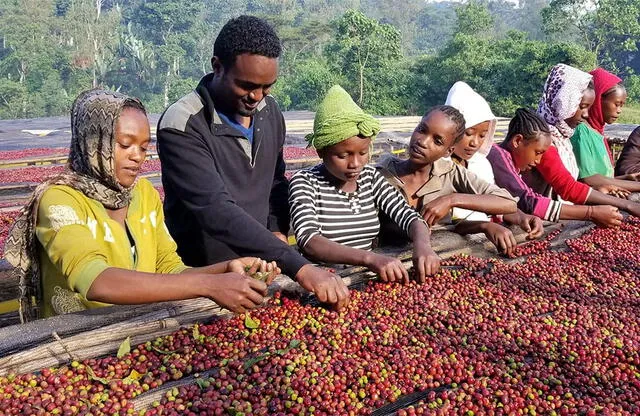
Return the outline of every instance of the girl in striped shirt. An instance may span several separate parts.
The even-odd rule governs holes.
[[[316,166],[299,172],[291,179],[289,198],[292,224],[299,247],[307,255],[318,261],[366,266],[386,281],[408,281],[409,276],[399,259],[372,252],[372,244],[380,229],[377,211],[382,210],[399,225],[410,237],[414,246],[413,262],[419,281],[424,281],[425,276],[436,273],[440,265],[440,259],[430,246],[430,232],[424,221],[405,201],[401,194],[372,166],[368,165],[372,143],[379,130],[379,121],[363,112],[340,86],[334,86],[328,91],[315,116],[313,133],[307,136],[309,145],[315,147],[324,162]]]

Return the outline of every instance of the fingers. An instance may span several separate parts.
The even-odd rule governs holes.
[[[434,216],[432,212],[428,210],[423,213],[423,218],[427,224],[427,225],[432,226],[434,225]]]
[[[264,261],[256,258],[252,262],[248,270],[247,271],[247,275],[251,276],[259,271],[263,271],[262,268]]]
[[[533,226],[530,233],[529,234],[528,238],[533,239],[538,238],[543,235],[544,231],[543,225],[541,220],[540,219],[536,217],[532,217],[531,222],[532,220]]]
[[[427,261],[425,258],[419,258],[414,261],[414,266],[418,273],[417,274],[417,279],[420,283],[424,283],[426,279],[427,269],[428,266]]]
[[[378,273],[378,274],[380,278],[383,282],[388,282],[390,281],[385,268],[382,268]]]
[[[247,278],[248,286],[247,296],[248,296],[252,293],[261,294],[259,295],[266,296],[268,292],[267,284],[265,282],[255,279],[251,278]],[[261,303],[262,301],[263,300],[258,301]]]
[[[336,310],[340,310],[348,306],[350,300],[350,296],[349,291],[347,287],[339,276],[336,276],[336,283],[335,287],[336,293],[338,300],[336,304]]]
[[[331,304],[337,304],[338,302],[338,295],[336,285],[332,285],[332,286],[327,288],[326,292],[327,296],[327,302]]]
[[[437,273],[439,271],[440,267],[440,258],[436,255],[432,256],[430,256],[427,260],[427,274],[429,275],[433,275]]]
[[[269,286],[280,273],[281,275],[281,270],[277,265],[275,262],[270,262],[267,267],[267,268],[270,273],[265,282]]]
[[[515,249],[517,245],[517,242],[513,233],[509,232],[507,240],[508,244],[507,250],[507,254],[510,256],[514,255]]]
[[[407,269],[400,263],[399,267],[400,267],[401,276],[401,280],[400,281],[406,284],[407,283],[409,282],[409,275]]]

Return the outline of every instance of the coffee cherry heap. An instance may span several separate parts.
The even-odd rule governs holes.
[[[442,262],[461,269],[446,269],[423,284],[387,284],[372,282],[361,291],[352,291],[351,305],[340,313],[302,304],[298,300],[277,296],[264,308],[251,312],[252,330],[243,316],[197,325],[140,345],[120,359],[110,356],[29,374],[0,377],[0,414],[16,415],[132,414],[138,396],[191,375],[195,380],[169,389],[144,415],[363,415],[417,390],[424,393],[420,402],[397,413],[401,415],[426,414],[503,414],[553,415],[640,414],[640,282],[640,220],[629,218],[619,229],[595,229],[567,243],[567,252],[543,251],[514,263],[459,255]]]

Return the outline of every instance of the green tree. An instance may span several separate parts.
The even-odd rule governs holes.
[[[8,81],[1,84],[8,89],[0,94],[6,98],[5,107],[8,103],[18,109],[6,110],[11,114],[18,114],[22,117],[33,117],[57,112],[61,108],[67,108],[68,101],[61,77],[68,59],[60,29],[54,16],[54,4],[47,0],[10,0],[4,2],[0,19],[0,32],[3,40],[0,54],[3,58],[0,67],[2,77]],[[51,90],[42,90],[45,86]]]
[[[465,35],[469,35],[489,37],[493,35],[494,31],[494,19],[485,4],[479,3],[474,1],[470,1],[464,5],[456,8],[457,21],[458,23],[457,33]]]
[[[562,62],[585,69],[593,67],[594,58],[592,54],[579,45],[563,43],[550,43],[526,39],[526,33],[513,31],[508,33],[504,39],[487,39],[469,35],[459,34],[436,56],[420,58],[414,68],[414,78],[412,84],[418,93],[418,101],[427,107],[443,103],[452,84],[460,80],[467,82],[490,102],[495,113],[499,115],[511,116],[516,108],[523,106],[536,107],[539,99],[546,76],[553,65]]]
[[[301,61],[296,62],[295,66],[291,68],[290,75],[286,75],[280,78],[274,89],[273,94],[277,98],[279,103],[284,109],[309,110],[314,111],[328,89],[336,83],[340,84],[342,80],[329,67],[326,61],[321,58],[310,57]]]
[[[640,3],[636,0],[594,0],[587,4],[582,0],[552,0],[547,8],[542,11],[545,32],[552,38],[564,38],[571,37],[596,54],[598,64],[606,66],[615,71],[624,70],[620,65],[625,65],[627,59],[623,56],[638,50],[637,40],[640,36]]]
[[[177,0],[147,0],[136,5],[131,14],[131,20],[136,27],[136,32],[141,33],[141,38],[153,45],[154,55],[156,59],[156,75],[162,82],[162,105],[165,109],[170,103],[170,92],[175,88],[171,86],[183,77],[181,71],[185,63],[188,70],[197,69],[199,65],[193,65],[193,61],[189,61],[188,56],[194,56],[196,43],[193,31],[195,20],[203,18],[203,10],[202,3],[196,2],[185,2]]]
[[[66,32],[70,43],[73,47],[73,64],[80,69],[90,69],[92,76],[92,86],[96,87],[104,82],[105,75],[115,60],[117,50],[119,43],[119,38],[121,14],[118,6],[108,10],[103,9],[104,0],[71,0],[66,8],[65,23]]]
[[[384,69],[385,64],[401,58],[401,39],[399,31],[389,24],[382,24],[365,16],[361,11],[349,10],[337,21],[337,33],[334,41],[330,43],[327,49],[327,58],[334,68],[340,71],[349,82],[351,87],[357,84],[357,101],[362,107],[365,103],[365,95],[366,75]]]
[[[450,3],[440,2],[442,3],[427,3],[423,9],[417,14],[417,34],[414,43],[415,50],[419,52],[433,54],[445,46],[452,38],[456,30],[457,21],[456,10]]]

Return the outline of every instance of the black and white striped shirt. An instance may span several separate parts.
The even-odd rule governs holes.
[[[335,242],[354,248],[371,250],[373,240],[378,234],[380,227],[377,210],[383,211],[407,233],[413,220],[421,220],[419,214],[410,207],[400,193],[372,166],[366,165],[357,180],[357,190],[351,194],[338,189],[329,181],[330,177],[323,165],[321,164],[311,168],[302,170],[295,174],[290,183],[289,198],[292,224],[299,247],[303,248],[315,235],[321,235]]]

